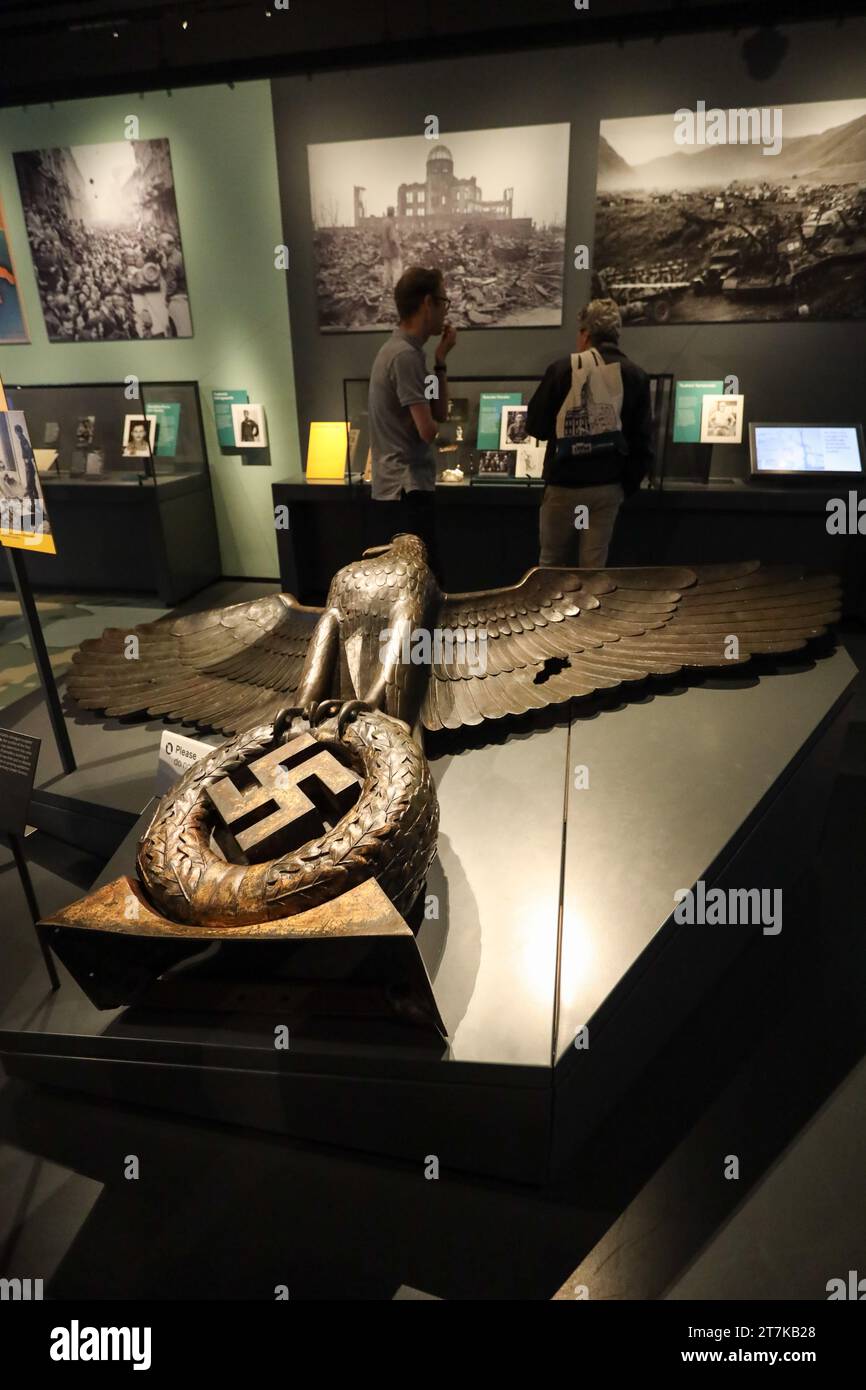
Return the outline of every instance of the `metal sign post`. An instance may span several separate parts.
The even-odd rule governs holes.
[[[21,551],[9,548],[6,552],[31,645],[31,649],[45,697],[49,716],[64,773],[74,772],[77,766],[68,733],[53,672],[39,621],[38,613]]]

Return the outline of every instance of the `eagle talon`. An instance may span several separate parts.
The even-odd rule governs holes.
[[[331,699],[319,702],[311,719],[311,727],[316,727],[326,719],[335,715],[340,707],[341,703],[339,699]]]
[[[273,737],[275,742],[279,742],[285,737],[287,726],[293,718],[304,715],[304,711],[299,707],[286,707],[277,712],[273,722]]]
[[[362,711],[369,711],[371,707],[368,702],[361,700],[353,700],[344,703],[340,711],[337,721],[337,737],[342,739],[348,724]]]

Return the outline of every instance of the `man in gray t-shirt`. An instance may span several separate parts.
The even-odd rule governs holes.
[[[445,321],[448,307],[441,272],[413,266],[402,275],[394,290],[400,324],[378,353],[371,371],[369,391],[369,414],[372,463],[373,521],[377,543],[386,543],[397,532],[411,532],[425,539],[434,573],[438,564],[434,510],[436,463],[431,445],[437,434],[437,423],[447,419],[448,399],[446,358],[456,341],[456,331]],[[435,376],[428,376],[423,347],[429,336],[441,335],[435,351]]]

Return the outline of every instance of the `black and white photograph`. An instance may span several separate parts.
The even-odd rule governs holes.
[[[155,415],[126,415],[124,420],[122,457],[150,457],[154,452],[157,422]]]
[[[618,301],[626,323],[846,320],[866,318],[866,98],[728,110],[697,108],[669,114],[601,121],[600,127],[593,262],[604,292]]]
[[[527,406],[503,406],[500,421],[500,448],[505,449],[510,448],[514,449],[528,440],[527,425]]]
[[[168,139],[130,140],[14,153],[14,159],[47,334],[51,343],[180,338],[192,337],[191,315],[169,143]]]
[[[381,139],[309,145],[308,154],[319,326],[326,331],[370,331],[393,327],[395,319],[393,289],[405,269],[413,264],[440,268],[444,274],[451,323],[460,328],[557,326],[561,324],[570,126],[565,123],[451,133],[432,139],[422,134]]]
[[[265,448],[267,444],[267,434],[263,406],[259,404],[244,403],[231,405],[235,445],[244,450],[255,448]]]
[[[32,446],[24,411],[0,411],[0,530],[4,544],[21,544],[26,547],[53,553],[54,545],[40,481],[37,453]]]
[[[707,394],[702,397],[700,442],[714,444],[740,444],[742,440],[744,409],[744,395],[723,394],[719,395]]]
[[[495,451],[491,450],[481,451],[478,456],[478,465],[477,472],[478,476],[514,476],[516,465],[516,450],[508,449]]]
[[[75,441],[77,449],[84,449],[93,443],[95,433],[96,417],[93,415],[83,416],[78,418],[76,426],[76,437]]]

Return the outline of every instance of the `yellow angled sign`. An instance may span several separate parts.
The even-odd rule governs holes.
[[[0,541],[4,546],[55,555],[56,549],[45,504],[34,451],[30,440],[24,412],[9,410],[3,386],[0,380]]]

